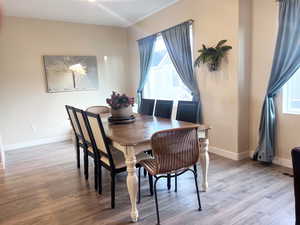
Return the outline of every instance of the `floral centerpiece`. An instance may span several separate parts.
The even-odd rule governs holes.
[[[122,95],[114,91],[113,90],[111,97],[106,99],[107,104],[111,107],[111,113],[113,118],[125,118],[123,119],[129,118],[133,115],[132,108],[132,107],[134,104],[134,98],[132,97],[128,97],[127,95],[123,94]]]

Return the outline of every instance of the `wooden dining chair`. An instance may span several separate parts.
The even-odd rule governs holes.
[[[155,112],[155,116],[169,119],[171,118],[173,105],[173,101],[165,100],[158,100],[156,101]]]
[[[198,141],[197,130],[198,126],[196,124],[194,127],[186,128],[178,128],[160,131],[152,135],[151,142],[152,150],[154,155],[154,159],[148,159],[140,161],[141,166],[145,168],[149,174],[155,177],[154,188],[155,199],[157,219],[157,224],[160,224],[159,210],[158,203],[156,186],[158,181],[162,178],[168,178],[167,174],[177,174],[170,177],[175,178],[175,184],[177,181],[177,177],[188,171],[192,172],[194,176],[195,185],[196,189],[199,211],[201,211],[201,205],[199,192],[198,188],[197,177],[197,170],[189,168],[195,165],[198,160],[199,154],[199,146]],[[138,185],[139,189],[138,196],[138,201],[140,202],[141,191],[140,188],[140,168],[139,170],[139,181]]]
[[[199,122],[197,120],[199,106],[199,102],[193,101],[178,101],[177,112],[176,116],[176,120],[188,122],[195,123]]]
[[[142,98],[141,103],[139,110],[139,113],[144,115],[148,115],[152,116],[153,115],[155,100],[153,99],[143,99]]]
[[[121,173],[126,171],[126,167],[125,158],[122,152],[112,147],[110,140],[107,137],[104,130],[100,114],[96,114],[82,111],[82,116],[84,117],[88,132],[90,141],[88,151],[93,153],[89,155],[94,158],[95,166],[95,176],[97,179],[98,191],[100,195],[102,192],[102,166],[109,171],[111,176],[111,208],[115,208],[115,178],[116,174]],[[136,166],[140,167],[139,161],[149,159],[148,155],[144,153],[141,153],[136,156],[137,162]],[[149,178],[150,185],[152,185],[151,180]]]
[[[81,139],[82,143],[82,146],[84,150],[84,166],[85,176],[88,181],[89,175],[89,161],[88,156],[91,155],[91,142],[88,133],[87,128],[85,124],[83,115],[82,114],[82,110],[78,108],[73,107],[73,110],[76,124],[79,129]],[[95,188],[97,191],[97,182],[95,182]]]
[[[92,107],[88,107],[86,110],[86,111],[97,114],[101,114],[110,113],[110,108],[107,106],[90,106]]]
[[[85,150],[84,141],[84,140],[81,134],[82,132],[79,130],[82,129],[78,126],[75,115],[75,108],[71,106],[67,105],[65,106],[71,125],[71,126],[73,130],[75,138],[76,154],[77,163],[77,167],[80,168],[80,149],[83,149],[83,151]],[[84,173],[87,180],[88,178],[87,171],[85,169]],[[85,166],[84,168],[86,168]]]

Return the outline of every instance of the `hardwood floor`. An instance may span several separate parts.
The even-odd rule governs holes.
[[[116,183],[116,209],[110,209],[110,184],[108,175],[105,171],[103,175],[104,181],[103,194],[99,195],[94,191],[93,176],[93,166],[91,160],[89,183],[84,180],[83,170],[76,169],[75,153],[70,142],[63,142],[7,152],[7,168],[5,172],[0,170],[0,224],[7,225],[105,225],[121,225],[130,224],[129,211],[129,199],[126,187],[126,173],[117,176]],[[202,212],[197,211],[197,197],[194,189],[193,176],[187,173],[178,179],[178,192],[168,191],[166,187],[166,181],[162,180],[158,186],[158,195],[160,207],[162,225],[294,225],[294,212],[293,179],[281,174],[288,170],[275,166],[265,166],[250,160],[236,162],[211,154],[211,162],[209,172],[209,191],[201,194]],[[142,178],[142,200],[139,206],[140,220],[136,225],[145,225],[156,224],[154,198],[149,197],[148,179]]]

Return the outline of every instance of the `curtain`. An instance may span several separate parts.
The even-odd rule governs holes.
[[[199,102],[199,107],[197,115],[198,115],[197,120],[198,124],[202,122],[201,104],[200,98],[200,94],[197,81],[196,76],[193,69],[192,55],[190,39],[190,22],[186,22],[161,32],[168,52],[176,70],[184,84],[189,88],[191,92],[193,97],[193,101]]]
[[[294,74],[300,67],[300,0],[281,0],[279,3],[279,27],[277,40],[271,73],[262,109],[259,130],[259,141],[258,146],[254,155],[254,159],[264,162],[271,163],[275,154],[275,146],[276,114],[276,109],[274,99],[278,92],[283,86]]]
[[[137,91],[137,99],[138,107],[140,107],[140,105],[142,97],[142,93],[144,88],[148,73],[151,60],[152,56],[153,49],[154,43],[156,39],[156,35],[152,35],[142,39],[138,40],[139,53],[140,57],[140,78],[139,85]]]

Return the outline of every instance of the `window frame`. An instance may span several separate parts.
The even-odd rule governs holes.
[[[193,50],[194,44],[194,33],[193,24],[191,23],[189,27],[190,29],[190,39],[191,51],[192,63],[194,60],[194,48]],[[191,100],[185,99],[179,99],[181,100],[175,99],[171,99],[174,103],[173,107],[174,106],[177,110],[178,101],[193,101],[193,99],[192,92],[189,90],[191,96]],[[162,38],[163,39],[162,35],[160,34],[162,33],[158,33],[155,41],[156,42],[158,37]],[[144,95],[145,87],[142,92],[142,95],[144,98],[145,94]],[[154,52],[154,48],[152,53],[153,54]],[[181,81],[184,85],[186,85],[182,82],[184,81]],[[180,76],[179,79],[181,79]],[[176,70],[175,67],[174,69]],[[155,43],[154,44],[155,46]],[[150,69],[149,70],[150,72]]]
[[[290,80],[286,82],[282,89],[282,112],[283,114],[300,115],[300,106],[298,109],[296,108],[291,107],[292,97],[292,89],[291,85],[293,80],[292,81],[292,77]],[[293,75],[297,76],[300,76],[300,67],[296,73],[298,73]]]

